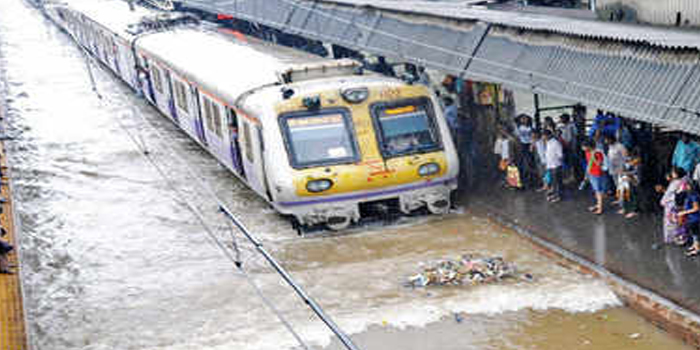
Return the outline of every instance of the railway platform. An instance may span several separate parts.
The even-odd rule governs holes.
[[[0,350],[23,350],[28,349],[28,341],[25,321],[21,280],[18,235],[15,224],[13,201],[9,179],[7,175],[7,160],[4,143],[0,141],[0,163],[3,175],[0,190],[0,198],[4,199],[0,205],[2,209],[0,216],[0,225],[6,229],[7,235],[3,238],[15,247],[14,251],[10,253],[9,258],[14,274],[0,274]]]
[[[568,188],[565,192],[565,200],[557,203],[548,203],[542,193],[533,190],[517,191],[497,187],[498,181],[483,181],[484,185],[462,196],[470,210],[481,211],[539,241],[562,250],[565,259],[570,255],[590,268],[586,271],[603,277],[614,276],[612,284],[623,288],[614,288],[626,304],[644,315],[649,320],[700,349],[700,276],[700,258],[687,258],[682,247],[661,245],[662,213],[644,213],[633,219],[627,219],[616,213],[617,209],[607,205],[604,215],[595,215],[586,210],[592,203],[591,192]]]

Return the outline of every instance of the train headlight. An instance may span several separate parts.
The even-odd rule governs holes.
[[[316,193],[325,191],[331,188],[333,184],[332,180],[326,179],[317,179],[319,180],[314,180],[310,181],[306,184],[306,188],[309,192]]]
[[[421,165],[418,169],[418,174],[421,176],[428,176],[433,175],[439,172],[440,168],[439,164],[435,163],[428,163]]]
[[[343,99],[350,103],[360,103],[366,100],[369,95],[369,90],[365,87],[360,88],[353,88],[341,90],[341,95]]]

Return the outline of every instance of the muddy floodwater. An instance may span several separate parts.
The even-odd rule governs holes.
[[[434,220],[407,228],[388,229],[377,235],[343,238],[361,240],[358,256],[349,257],[341,252],[337,253],[348,260],[379,259],[381,265],[395,265],[397,275],[405,276],[418,268],[419,262],[454,256],[459,252],[477,252],[501,256],[535,276],[534,282],[510,281],[500,285],[456,286],[417,288],[395,288],[396,295],[388,292],[381,295],[385,302],[376,308],[386,310],[392,300],[404,305],[405,312],[391,312],[402,309],[389,307],[386,313],[377,312],[377,323],[354,338],[366,348],[435,349],[664,349],[691,349],[651,325],[630,310],[621,306],[613,294],[597,279],[567,269],[536,253],[533,246],[510,230],[502,227],[484,218],[473,216],[468,212],[438,221]],[[406,321],[418,313],[430,319],[428,324]],[[382,277],[370,272],[366,283],[371,284],[373,279],[380,285]],[[325,349],[342,349],[337,343]]]
[[[688,349],[630,312],[601,280],[567,270],[544,257],[518,235],[464,209],[443,218],[431,217],[406,218],[388,226],[370,225],[333,236],[300,238],[290,225],[183,134],[104,69],[84,57],[69,38],[22,0],[0,1],[0,84],[9,135],[15,137],[8,146],[22,228],[27,316],[35,349],[113,349],[164,350],[197,349],[278,350],[302,348],[279,318],[283,318],[311,349],[339,349],[331,334],[241,237],[234,235],[216,207],[222,203],[235,212],[345,332],[364,349]],[[413,288],[404,287],[405,280],[431,262],[472,252],[500,256],[535,276],[533,281],[512,280],[490,285]],[[238,270],[216,242],[226,247],[238,246],[244,272]],[[88,67],[96,83],[92,85]]]

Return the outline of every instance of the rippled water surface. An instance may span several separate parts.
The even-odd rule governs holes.
[[[439,221],[435,218],[408,219],[391,227],[365,227],[337,237],[298,238],[289,225],[192,142],[109,73],[87,61],[72,41],[31,7],[19,0],[0,1],[0,68],[9,133],[18,138],[9,147],[22,227],[28,314],[35,344],[41,349],[292,349],[297,343],[213,241],[191,208],[197,210],[213,235],[230,244],[230,229],[217,213],[217,202],[202,185],[201,178],[265,243],[336,321],[368,349],[391,348],[412,349],[557,349],[595,344],[616,348],[684,348],[618,306],[620,302],[602,282],[561,268],[543,257],[509,231],[468,213],[456,214]],[[535,283],[518,282],[469,288],[410,289],[400,286],[405,277],[420,270],[421,263],[472,251],[501,255],[537,275]],[[245,243],[240,250],[252,280],[310,345],[334,347],[329,333]],[[90,83],[87,67],[93,71],[100,99]],[[575,343],[560,334],[579,329]],[[460,324],[451,321],[455,312],[465,318]],[[150,152],[150,161],[142,154],[141,143]],[[193,177],[187,167],[198,169]],[[644,334],[630,341],[633,333]]]

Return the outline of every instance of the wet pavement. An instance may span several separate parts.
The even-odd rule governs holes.
[[[313,349],[331,345],[331,334],[242,238],[238,237],[247,277],[239,272],[211,240],[186,205],[197,208],[224,243],[233,244],[230,228],[217,210],[219,203],[204,195],[199,180],[187,173],[188,164],[244,222],[334,320],[366,349],[532,349],[551,350],[583,348],[610,349],[690,349],[625,308],[603,280],[564,268],[542,254],[514,232],[470,212],[434,217],[403,218],[389,226],[363,226],[333,237],[298,237],[290,225],[175,127],[104,69],[93,65],[95,82],[104,100],[94,95],[83,56],[71,40],[21,0],[0,1],[0,89],[6,93],[8,123],[15,138],[8,150],[17,185],[17,203],[23,226],[24,269],[27,273],[27,314],[36,349],[129,350],[229,349],[250,350],[298,349],[298,344],[247,282],[249,277]],[[429,263],[473,252],[501,257],[534,275],[536,280],[473,286],[449,286],[430,289],[404,288],[404,280]],[[153,159],[171,179],[167,182],[144,158],[134,139],[144,141]]]
[[[698,314],[700,310],[700,258],[689,258],[684,255],[684,248],[662,244],[662,213],[644,213],[633,219],[626,219],[621,215],[616,213],[617,208],[607,203],[605,214],[598,216],[587,211],[593,200],[591,192],[568,188],[564,201],[554,204],[547,202],[542,194],[531,190],[517,191],[501,188],[495,188],[491,185],[481,187],[463,197],[470,205],[505,217],[538,236],[603,267],[619,276],[661,295]]]

